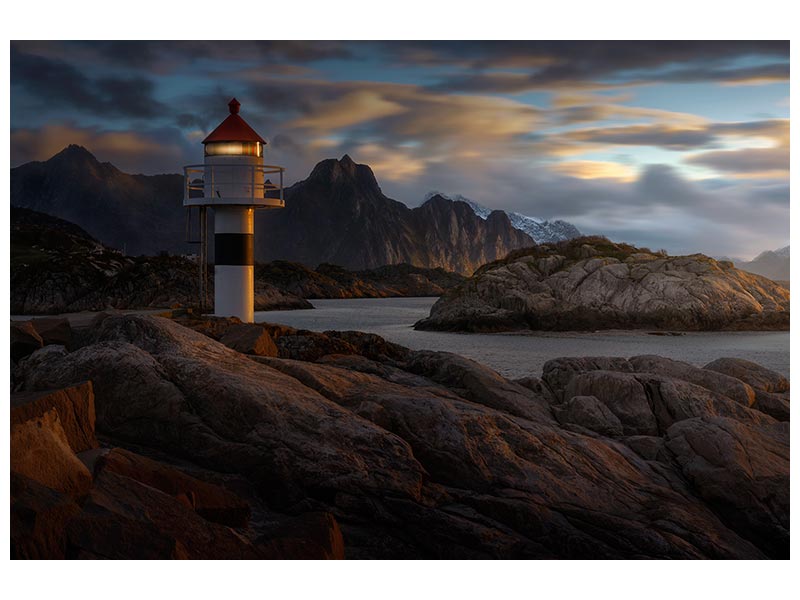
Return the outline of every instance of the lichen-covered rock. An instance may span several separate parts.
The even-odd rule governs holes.
[[[602,238],[579,238],[557,244],[538,246],[509,254],[505,259],[484,265],[466,282],[443,295],[432,308],[430,316],[416,323],[417,329],[471,331],[546,330],[590,330],[614,328],[647,328],[677,330],[762,329],[789,329],[789,291],[766,278],[723,265],[705,255],[677,256],[655,256],[624,244],[616,244]],[[591,246],[594,252],[588,252],[586,246]]]

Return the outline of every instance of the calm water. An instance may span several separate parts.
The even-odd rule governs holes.
[[[656,354],[702,366],[719,357],[736,357],[754,361],[789,376],[789,332],[734,332],[690,333],[680,336],[655,336],[642,332],[617,331],[597,333],[546,333],[531,335],[507,334],[468,334],[416,331],[412,327],[416,321],[427,316],[435,298],[389,298],[376,299],[311,300],[316,310],[257,312],[255,321],[267,321],[315,331],[336,330],[356,330],[378,334],[388,340],[412,348],[450,351],[478,361],[511,378],[541,374],[543,364],[549,359],[561,356],[633,356],[641,354]]]

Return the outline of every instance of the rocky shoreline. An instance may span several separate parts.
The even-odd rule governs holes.
[[[717,360],[701,368],[656,356],[553,358],[538,375],[512,381],[477,363],[450,353],[409,350],[373,335],[356,332],[312,332],[266,324],[245,324],[229,319],[99,314],[89,327],[74,330],[64,321],[42,320],[12,324],[12,557],[29,558],[787,558],[789,549],[789,380],[754,363],[731,358]]]
[[[590,331],[606,329],[646,329],[684,331],[748,330],[789,330],[789,290],[771,280],[736,269],[731,262],[717,261],[701,254],[674,257],[597,237],[585,237],[554,244],[542,245],[510,253],[506,258],[484,265],[467,281],[444,294],[431,309],[430,316],[414,325],[417,329],[473,332],[532,331]]]
[[[199,265],[182,256],[127,256],[102,244],[76,225],[36,211],[12,207],[11,251],[11,315],[49,315],[83,311],[164,309],[199,306]],[[402,296],[438,296],[464,281],[465,277],[439,268],[423,268],[405,264],[390,265],[366,271],[350,271],[335,265],[323,264],[314,269],[287,260],[254,265],[254,305],[256,311],[312,309],[309,298],[376,298]],[[214,265],[208,268],[209,284],[208,302],[213,301]]]

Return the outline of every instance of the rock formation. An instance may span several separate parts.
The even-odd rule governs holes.
[[[432,307],[430,316],[415,325],[420,329],[471,331],[632,329],[639,328],[682,330],[755,330],[770,329],[789,330],[789,291],[771,280],[735,269],[730,264],[699,255],[672,257],[595,237],[578,239],[513,252],[503,259],[483,266],[465,283],[449,291]]]
[[[12,555],[27,557],[58,554],[74,557],[229,558],[340,556],[355,558],[783,558],[788,557],[789,425],[761,411],[754,384],[766,393],[788,395],[788,381],[751,363],[721,362],[704,369],[655,357],[553,359],[540,376],[513,382],[472,361],[449,353],[409,350],[359,332],[310,333],[267,324],[260,327],[272,338],[278,356],[245,355],[219,342],[238,323],[229,319],[182,321],[193,328],[160,317],[103,315],[73,337],[73,350],[47,345],[19,361],[15,374],[16,388],[29,392],[91,384],[102,447],[87,459],[92,477],[90,491],[75,499],[34,478],[31,470],[12,479]],[[24,423],[67,405],[64,399],[48,403],[39,397],[37,406],[16,418]],[[240,503],[232,494],[246,500],[254,514],[245,527]]]

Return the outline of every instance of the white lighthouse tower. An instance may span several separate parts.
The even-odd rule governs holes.
[[[245,322],[254,322],[254,210],[261,208],[283,208],[283,167],[263,165],[265,140],[249,126],[239,114],[240,103],[234,97],[229,103],[229,116],[203,140],[205,151],[204,165],[191,165],[184,167],[185,182],[184,207],[199,206],[201,213],[201,240],[205,240],[205,209],[212,206],[214,213],[214,314],[218,316],[234,316]],[[201,261],[205,261],[205,247],[201,251]]]

